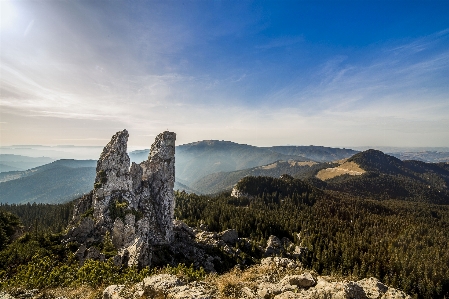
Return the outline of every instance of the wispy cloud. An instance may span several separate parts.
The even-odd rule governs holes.
[[[101,144],[112,131],[127,127],[131,134],[130,141],[134,144],[149,144],[149,139],[162,130],[168,129],[177,131],[180,144],[202,139],[223,139],[258,145],[308,143],[328,145],[350,143],[357,145],[405,141],[400,133],[421,137],[425,130],[440,133],[424,138],[431,144],[439,144],[448,134],[443,127],[448,124],[449,106],[449,52],[448,47],[449,29],[419,38],[388,41],[358,49],[341,48],[332,52],[324,45],[311,43],[306,35],[300,33],[264,34],[268,23],[261,21],[261,13],[247,14],[249,4],[245,3],[231,7],[222,2],[188,3],[189,8],[155,1],[130,3],[115,1],[104,7],[103,2],[67,2],[26,1],[14,3],[20,16],[13,31],[3,32],[0,71],[0,112],[4,126],[12,134],[1,136],[22,143],[15,135],[33,130],[38,143],[36,131],[55,136],[48,140],[69,140]],[[65,132],[71,130],[74,136],[66,137]],[[30,130],[26,123],[32,123],[34,128]],[[394,130],[386,138],[383,133]]]

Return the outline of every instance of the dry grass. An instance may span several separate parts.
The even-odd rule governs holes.
[[[295,268],[288,268],[273,264],[267,265],[258,264],[242,270],[237,267],[226,273],[220,275],[214,274],[208,274],[203,281],[217,290],[216,298],[221,299],[231,299],[244,297],[243,288],[248,288],[255,294],[259,285],[263,282],[277,283],[287,275],[295,275],[302,274],[303,270],[299,265]],[[69,299],[101,299],[105,286],[100,287],[96,289],[88,286],[80,286],[76,287],[54,288],[50,289],[40,290],[39,295],[32,298],[47,299],[55,299],[59,297],[63,297]],[[134,298],[133,294],[136,290],[136,286],[128,286],[122,291],[121,295],[125,298]],[[166,296],[162,294],[144,294],[140,299],[152,298],[155,299],[162,299]],[[311,274],[316,277],[316,273]]]
[[[316,177],[322,180],[327,180],[343,174],[356,175],[362,175],[366,171],[359,167],[359,165],[354,162],[345,162],[340,165],[336,167],[332,168],[328,168],[321,170],[317,173]]]
[[[54,299],[59,297],[63,297],[69,299],[102,299],[102,293],[105,287],[100,287],[96,289],[89,286],[82,285],[77,287],[62,287],[43,289],[39,290],[37,294],[34,294],[33,298],[40,299]],[[13,288],[5,290],[6,291],[14,296],[18,295],[23,294],[23,290]]]
[[[265,170],[272,169],[277,167],[277,162],[264,166],[261,166],[260,168]]]
[[[248,268],[243,271],[237,268],[235,268],[228,272],[221,275],[210,275],[204,280],[208,283],[217,287],[218,291],[218,299],[224,299],[241,298],[243,295],[242,290],[245,286],[255,292],[262,281],[263,282],[270,282],[274,283],[278,282],[287,275],[303,274],[303,270],[300,266],[294,269],[288,269],[270,264],[272,265],[256,265]]]

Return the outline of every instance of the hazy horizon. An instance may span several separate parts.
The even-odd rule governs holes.
[[[0,49],[0,145],[25,144],[95,146],[104,146],[116,132],[125,128],[130,132],[129,148],[148,148],[158,133],[168,130],[177,132],[177,145],[203,140],[225,140],[257,146],[287,145],[316,145],[351,148],[372,146],[385,147],[449,147],[449,1],[255,1],[107,1],[1,0]]]
[[[0,154],[9,154],[26,156],[31,157],[48,157],[54,159],[76,159],[80,160],[87,159],[98,159],[102,151],[104,146],[87,146],[65,145],[52,146],[40,145],[12,145],[8,146],[0,146]],[[396,147],[374,146],[362,146],[358,147],[342,146],[334,146],[334,148],[344,148],[359,151],[364,151],[370,149],[375,149],[380,150],[386,153],[413,152],[433,151],[438,152],[449,152],[449,147]],[[128,146],[128,154],[134,151],[149,150],[150,146],[146,147],[142,147]],[[282,145],[284,146],[306,146],[308,145]],[[177,146],[183,145],[185,144],[177,144]],[[315,146],[322,146],[320,145],[312,145]],[[277,146],[283,146],[281,145],[274,145]],[[252,146],[254,145],[246,144]]]

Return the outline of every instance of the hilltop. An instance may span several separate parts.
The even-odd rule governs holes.
[[[368,150],[357,154],[346,160],[340,161],[339,165],[322,170],[317,175],[318,178],[324,178],[326,185],[325,189],[350,194],[357,197],[384,199],[399,199],[413,201],[421,201],[440,204],[449,204],[449,164],[445,163],[427,163],[419,161],[409,160],[404,161],[376,150]],[[333,173],[338,175],[326,177],[324,172]]]

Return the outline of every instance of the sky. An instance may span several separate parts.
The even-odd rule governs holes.
[[[148,148],[158,133],[169,130],[177,133],[177,145],[206,139],[227,140],[259,146],[286,145],[315,145],[348,147],[376,145],[380,146],[449,147],[449,1],[224,1],[214,0],[158,1],[0,0],[0,146],[30,144],[104,146],[114,133],[126,128],[130,135],[128,146],[135,148]]]

